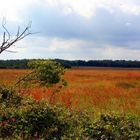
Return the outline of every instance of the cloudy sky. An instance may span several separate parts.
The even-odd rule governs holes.
[[[16,51],[16,53],[11,53],[5,52],[0,55],[0,59],[9,59],[32,58],[51,58],[72,59],[70,60],[79,59],[85,60],[94,59],[117,59],[136,60],[140,60],[140,0],[20,0],[0,0],[0,22],[5,17],[7,21],[7,27],[11,34],[16,34],[17,28],[19,24],[23,29],[31,20],[32,22],[32,32],[39,32],[39,33],[29,36],[8,50]],[[4,29],[0,26],[0,35],[1,37]]]

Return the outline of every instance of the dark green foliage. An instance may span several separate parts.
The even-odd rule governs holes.
[[[119,115],[113,114],[107,114],[109,115],[102,114],[99,119],[98,119],[88,128],[91,128],[87,131],[89,132],[88,135],[90,139],[94,139],[101,140],[101,139],[106,140],[125,140],[132,139],[136,140],[140,139],[140,123],[135,117],[129,116],[122,114],[117,114]]]
[[[85,130],[85,123],[87,123],[87,120],[90,120],[89,117],[82,113],[77,113],[71,112],[67,109],[63,107],[59,106],[51,106],[49,105],[45,102],[41,101],[37,102],[34,100],[27,97],[26,98],[22,98],[22,99],[17,109],[14,103],[13,106],[5,106],[0,108],[0,138],[9,139],[45,139],[49,140],[54,139],[68,139],[79,138],[83,138]],[[13,96],[17,95],[13,93]],[[7,92],[9,92],[8,90],[7,88]],[[4,102],[0,104],[2,105]]]
[[[134,61],[128,60],[130,61],[124,60],[87,60],[89,61],[81,60],[74,60],[72,61],[68,60],[56,59],[54,60],[60,63],[66,67],[70,68],[71,67],[116,67],[131,68],[140,68],[140,61]]]
[[[88,66],[91,67],[116,67],[133,68],[140,68],[140,61],[134,61],[128,60],[130,61],[124,60],[91,60],[87,61],[81,60],[75,60],[71,61],[69,60],[55,59],[55,61],[61,64],[66,68],[77,67],[85,67],[83,66],[88,67]],[[6,69],[10,68],[23,69],[27,69],[28,67],[28,62],[31,60],[25,59],[21,60],[0,60],[0,68],[8,68]],[[45,60],[44,58],[43,60]]]
[[[53,106],[49,105],[44,101],[36,101],[28,97],[22,97],[14,92],[11,93],[11,90],[5,89],[0,91],[2,95],[6,93],[11,96],[9,97],[4,95],[3,99],[11,100],[9,105],[5,106],[5,102],[1,100],[0,113],[0,139],[31,139],[62,140],[67,140],[72,139],[83,140],[87,139],[88,140],[102,140],[100,139],[115,140],[140,139],[140,121],[138,118],[122,114],[103,114],[98,118],[91,119],[87,112],[82,112],[70,111],[64,107],[58,106]],[[18,108],[15,103],[15,99],[19,99],[18,102]]]
[[[16,90],[14,90],[10,88],[8,88],[3,85],[4,86],[0,86],[0,104],[1,104],[6,107],[10,106],[14,106],[18,107],[18,106],[20,103],[22,99],[22,97],[18,95],[15,91]]]
[[[31,61],[29,62],[29,66],[32,70],[33,71],[32,74],[32,78],[35,80],[39,81],[41,85],[46,86],[51,86],[58,83],[64,81],[62,80],[62,76],[64,73],[64,68],[58,63],[54,61],[49,60],[47,61],[43,60],[40,60],[36,61]]]
[[[55,87],[49,100],[49,104],[50,103],[52,102],[55,95],[55,94],[59,92],[62,87],[67,86],[67,83],[63,78],[65,70],[60,64],[54,61],[50,60],[45,61],[45,60],[36,60],[28,62],[28,65],[31,69],[31,73],[25,75],[21,77],[20,77],[19,81],[14,85],[17,87],[19,87],[25,89],[30,87],[31,86],[40,86],[51,87]]]
[[[25,59],[21,60],[0,60],[0,68],[3,69],[27,69],[28,68],[27,64],[29,60]]]
[[[22,130],[22,131],[24,130],[25,131],[26,130],[27,135],[33,137],[37,136],[41,138],[50,139],[55,138],[59,139],[64,135],[66,130],[67,130],[67,124],[66,122],[62,122],[60,118],[59,120],[60,114],[62,112],[56,112],[58,111],[53,108],[46,106],[48,105],[43,105],[40,103],[37,105],[35,105],[30,108],[25,112],[24,113],[24,122],[21,122],[24,124]],[[64,127],[66,128],[63,128]]]

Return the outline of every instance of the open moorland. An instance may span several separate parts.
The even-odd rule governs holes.
[[[65,87],[61,90],[59,94],[56,94],[54,100],[53,98],[53,103],[56,104],[63,104],[67,107],[73,110],[87,110],[90,112],[96,112],[95,115],[98,115],[98,113],[111,112],[124,112],[131,113],[136,115],[140,115],[140,70],[138,69],[114,69],[108,68],[110,69],[100,68],[75,68],[67,70],[66,69],[65,75],[65,79],[66,79],[68,83],[67,87]],[[15,83],[19,76],[26,74],[30,71],[26,70],[19,70],[13,69],[11,70],[7,69],[4,69],[0,70],[0,83],[7,85],[12,85]],[[33,88],[31,88],[23,92],[24,95],[29,95],[33,96],[36,100],[40,100],[42,99],[49,100],[53,91],[51,90],[53,89],[31,87]]]

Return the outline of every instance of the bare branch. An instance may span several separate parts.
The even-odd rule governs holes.
[[[12,45],[13,47],[15,43],[19,41],[32,34],[34,34],[30,31],[32,22],[28,22],[30,23],[25,27],[23,31],[20,31],[20,26],[18,26],[17,32],[13,39],[11,39],[11,36],[7,28],[6,27],[6,21],[7,20],[3,19],[2,26],[5,31],[4,30],[3,37],[3,41],[0,47],[0,54],[4,51],[11,47]]]
[[[16,51],[4,50],[7,52],[14,53],[18,53]]]
[[[18,26],[17,35],[18,38],[20,31],[20,26]]]
[[[10,34],[5,25],[6,25],[6,19],[4,18],[3,17],[2,26],[6,32],[8,36],[7,40],[4,42],[8,42],[8,41],[10,38]]]

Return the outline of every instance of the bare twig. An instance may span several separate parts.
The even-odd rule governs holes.
[[[15,87],[21,83],[22,82],[27,80],[34,72],[30,72],[30,73],[22,77],[14,84],[15,86]]]
[[[6,27],[6,21],[7,20],[3,19],[2,26],[5,31],[4,30],[3,37],[3,41],[1,45],[0,46],[0,54],[4,51],[11,47],[12,46],[17,42],[23,39],[29,35],[33,34],[30,30],[31,28],[31,24],[33,23],[29,22],[29,23],[22,32],[21,30],[20,32],[20,26],[18,26],[17,32],[14,38],[12,39],[11,40],[11,35]]]

